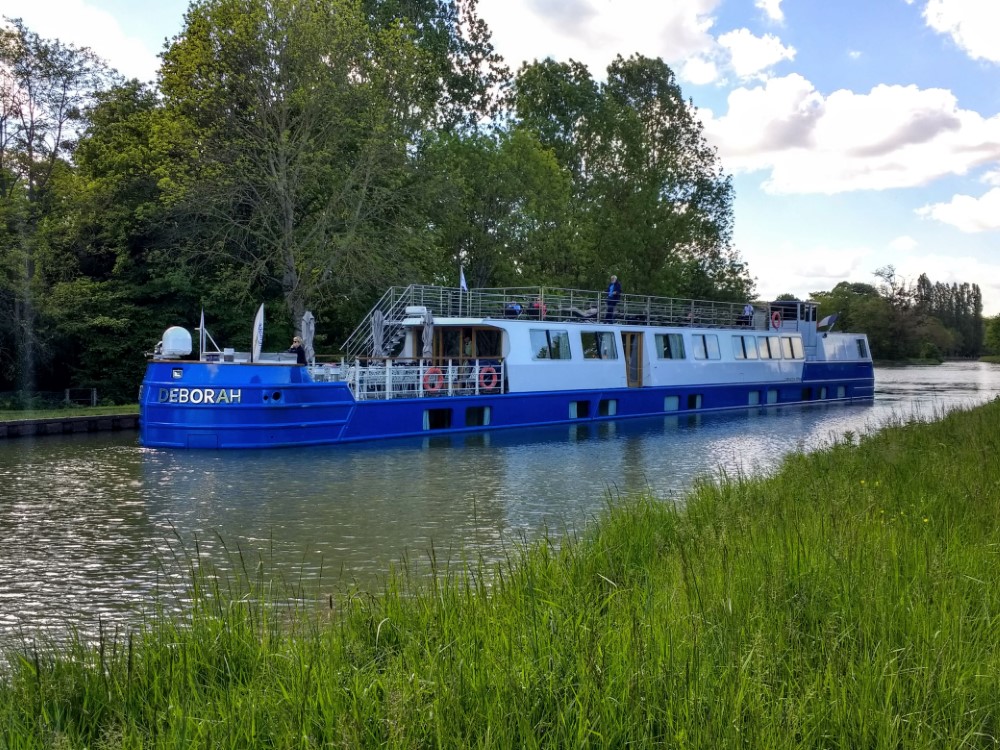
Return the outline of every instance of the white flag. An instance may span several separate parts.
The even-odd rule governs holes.
[[[205,330],[205,324],[204,311],[202,308],[199,330],[199,361],[204,360],[205,344],[206,337]]]
[[[253,327],[252,338],[251,362],[255,362],[259,360],[263,343],[264,323],[264,304],[262,303],[256,315]]]
[[[460,267],[460,289],[465,292],[468,292],[468,289],[464,272],[464,267]]]

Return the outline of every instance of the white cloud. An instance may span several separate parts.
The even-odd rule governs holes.
[[[797,52],[793,47],[785,47],[777,36],[767,34],[762,37],[754,36],[748,29],[744,28],[725,33],[719,37],[718,44],[729,52],[732,67],[737,76],[742,79],[750,78],[784,60],[792,60]]]
[[[769,19],[780,24],[784,19],[783,12],[780,7],[782,0],[755,0],[755,6],[759,9],[763,10]]]
[[[21,18],[29,29],[43,38],[54,39],[80,47],[88,47],[127,77],[135,77],[141,80],[153,80],[159,65],[156,53],[148,48],[142,41],[126,34],[114,16],[106,11],[92,6],[83,0],[47,0],[43,3],[36,0],[4,0],[2,14],[12,18]]]
[[[862,52],[858,50],[849,50],[847,54],[851,60],[859,60],[862,56]]]
[[[996,170],[991,170],[987,172],[982,176],[981,181],[987,185],[1000,186],[1000,169]]]
[[[947,203],[929,204],[917,210],[918,215],[930,218],[953,226],[966,233],[975,233],[1000,229],[1000,187],[994,188],[978,198],[966,195],[956,195]]]
[[[714,43],[710,30],[714,22],[712,14],[722,0],[617,0],[613,3],[603,0],[480,0],[478,12],[491,28],[496,49],[515,71],[523,63],[548,56],[564,61],[571,58],[586,64],[595,78],[602,78],[609,63],[619,54],[626,58],[636,53],[652,57],[661,57],[673,66],[712,50]],[[705,67],[697,71],[704,74]]]
[[[888,245],[891,250],[902,252],[910,252],[916,248],[918,244],[914,238],[905,235],[892,239]]]
[[[792,75],[771,79],[759,87],[734,89],[728,97],[729,111],[718,119],[710,111],[702,110],[707,136],[718,148],[724,167],[734,171],[768,171],[764,187],[771,193],[835,193],[856,190],[921,186],[945,175],[963,175],[980,166],[1000,160],[1000,115],[987,119],[975,112],[959,109],[955,96],[945,89],[920,89],[915,86],[877,86],[864,95],[842,89],[824,97],[802,76]]]
[[[938,32],[949,35],[956,44],[972,58],[985,60],[1000,64],[1000,47],[997,43],[997,39],[1000,35],[1000,4],[994,0],[928,0],[923,15],[928,26]]]
[[[692,57],[683,63],[680,70],[678,71],[678,75],[685,80],[696,85],[706,85],[714,82],[718,80],[720,76],[718,68],[715,62],[707,58],[701,57]]]

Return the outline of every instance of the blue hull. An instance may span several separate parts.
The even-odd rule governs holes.
[[[174,448],[251,448],[323,445],[399,437],[654,416],[825,402],[871,401],[874,396],[874,373],[871,363],[806,363],[802,382],[758,382],[676,387],[652,387],[386,399],[356,401],[349,387],[343,382],[312,382],[305,367],[258,364],[224,365],[194,362],[154,362],[149,365],[140,394],[140,441],[144,446]]]

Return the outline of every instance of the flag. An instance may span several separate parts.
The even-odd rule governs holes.
[[[821,327],[832,327],[838,318],[839,313],[835,313],[824,317],[824,318],[819,321],[818,326]]]
[[[264,304],[262,303],[256,315],[253,327],[252,338],[251,362],[256,362],[259,360],[263,342],[264,316]]]
[[[199,360],[204,360],[205,344],[205,324],[204,311],[202,308],[201,312],[201,316],[199,328]]]
[[[464,272],[464,267],[460,265],[460,289],[464,292],[468,292],[468,288]]]

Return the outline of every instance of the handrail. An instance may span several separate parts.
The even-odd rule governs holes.
[[[719,327],[748,326],[748,321],[743,316],[744,303],[738,303],[632,294],[623,294],[610,315],[604,291],[548,287],[508,287],[475,289],[466,291],[456,288],[427,285],[390,288],[341,347],[349,358],[373,355],[372,317],[376,311],[382,311],[386,324],[386,338],[398,328],[408,307],[425,308],[435,317],[486,318],[538,318],[558,322],[609,322],[640,325]]]

